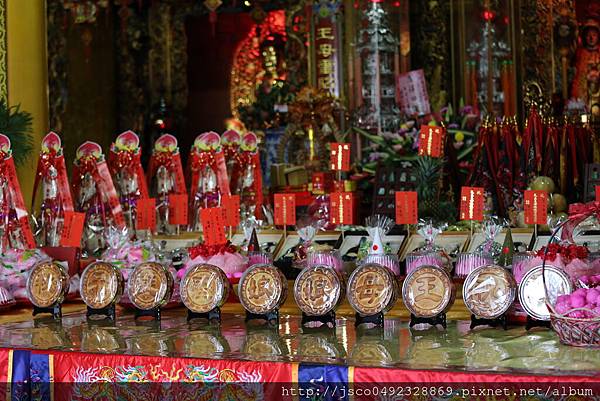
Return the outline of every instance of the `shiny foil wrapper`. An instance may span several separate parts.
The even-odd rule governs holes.
[[[469,311],[478,318],[493,319],[498,317],[505,313],[510,307],[516,298],[517,288],[516,283],[511,273],[506,269],[502,267],[494,265],[486,265],[478,268],[469,274],[465,280],[463,287],[463,299],[466,306]]]
[[[342,276],[332,267],[324,265],[315,265],[304,269],[299,274],[294,285],[294,296],[296,303],[301,311],[310,316],[319,316],[324,315],[336,309],[344,298],[345,286]]]
[[[258,264],[252,266],[246,270],[240,279],[238,286],[238,296],[242,305],[248,312],[256,314],[265,314],[273,311],[278,308],[284,303],[287,296],[287,280],[281,271],[273,265],[263,264]]]
[[[41,308],[46,308],[63,302],[69,290],[69,278],[66,269],[60,264],[56,262],[47,261],[36,264],[32,269],[27,280],[26,288],[28,297],[32,304]]]
[[[141,310],[150,310],[164,306],[170,300],[173,290],[174,284],[173,277],[166,267],[159,263],[153,262],[144,262],[135,267],[135,268],[128,278],[126,291],[130,301],[137,308]]]
[[[81,277],[79,290],[82,299],[89,308],[96,309],[102,309],[117,303],[120,299],[123,293],[124,285],[124,279],[120,271],[113,265],[107,262],[100,261],[91,264],[86,267]]]
[[[398,297],[398,284],[392,272],[386,267],[376,264],[368,263],[356,268],[351,275],[348,282],[347,297],[349,302],[352,307],[359,315],[364,316],[374,315],[378,313],[384,313],[392,308]]]
[[[546,291],[542,274],[542,264],[529,270],[523,277],[518,288],[519,302],[528,315],[537,320],[546,321],[550,321],[550,313],[546,304]],[[558,297],[562,295],[570,294],[574,290],[573,285],[568,275],[560,268],[550,265],[546,265],[544,269],[544,273],[549,300],[550,304],[555,305]]]
[[[199,264],[188,269],[185,274],[180,284],[180,294],[183,304],[191,311],[197,313],[207,313],[216,308],[221,306],[226,302],[230,292],[230,284],[226,275],[219,267],[208,264]]]
[[[455,298],[455,286],[450,276],[446,270],[437,266],[421,266],[409,274],[404,281],[402,289],[402,296],[404,304],[414,316],[426,318],[434,317],[449,310],[453,303]]]

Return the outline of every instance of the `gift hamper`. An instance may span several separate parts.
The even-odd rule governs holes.
[[[582,347],[600,347],[600,288],[593,287],[599,281],[593,279],[600,271],[597,263],[590,262],[587,251],[584,247],[576,246],[573,238],[575,233],[581,233],[600,222],[600,203],[596,202],[585,204],[576,204],[571,206],[569,218],[556,227],[543,253],[542,276],[546,298],[546,304],[550,314],[550,320],[552,327],[558,335],[561,342],[568,345]],[[554,239],[560,236],[561,240],[560,245],[563,254],[568,255],[570,263],[565,266],[565,270],[573,281],[576,289],[569,294],[558,296],[554,303],[551,294],[551,289],[546,271],[555,248]]]

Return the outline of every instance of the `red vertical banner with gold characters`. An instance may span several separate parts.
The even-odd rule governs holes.
[[[350,143],[336,143],[330,143],[330,166],[331,170],[340,171],[350,171]]]
[[[395,194],[396,206],[395,204],[396,218],[396,224],[402,225],[413,224],[417,224],[418,218],[418,199],[417,192],[413,191],[397,191]]]
[[[533,224],[542,225],[547,224],[548,196],[547,192],[542,190],[526,190],[524,194],[524,218],[525,224]]]
[[[354,200],[353,193],[349,192],[336,192],[330,194],[330,223],[337,225],[350,225],[354,224]]]
[[[334,96],[340,96],[339,65],[339,60],[341,60],[340,47],[341,38],[337,28],[337,13],[340,7],[340,1],[336,0],[327,0],[323,1],[315,2],[312,9],[314,24],[314,48],[313,53],[316,76],[316,85],[318,89],[327,91]]]
[[[294,194],[274,194],[274,219],[275,225],[283,226],[292,225],[296,225],[296,202]]]
[[[419,139],[419,145],[418,156],[428,156],[436,158],[443,156],[443,148],[445,136],[445,128],[437,126],[422,125],[420,130]]]
[[[483,220],[484,199],[484,189],[480,187],[461,187],[460,212],[460,220],[481,221]]]

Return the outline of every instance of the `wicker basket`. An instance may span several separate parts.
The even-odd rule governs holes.
[[[552,327],[558,335],[561,342],[567,345],[582,347],[600,347],[600,316],[595,311],[585,308],[574,308],[565,312],[564,314],[558,313],[554,307],[548,300],[550,299],[546,282],[545,268],[549,246],[547,246],[544,255],[542,267],[542,275],[546,297],[546,304],[550,313],[550,319]],[[549,241],[548,245],[552,243],[561,229],[564,229],[562,237],[562,241],[574,242],[571,234],[574,228],[591,216],[600,216],[600,203],[593,202],[585,205],[577,205],[579,208],[579,213],[575,213],[568,219],[560,224],[555,228]],[[571,313],[577,311],[584,311],[598,316],[591,318],[578,318],[567,316]]]

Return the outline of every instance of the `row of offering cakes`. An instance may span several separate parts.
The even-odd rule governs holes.
[[[35,220],[37,242],[42,246],[60,246],[65,221],[73,212],[84,213],[82,247],[86,252],[96,254],[106,247],[103,233],[108,226],[127,227],[134,237],[139,224],[161,234],[175,234],[180,230],[199,231],[201,227],[199,210],[219,206],[222,197],[234,193],[240,195],[240,210],[243,217],[261,217],[262,185],[257,137],[252,133],[241,134],[230,130],[221,136],[214,132],[203,133],[196,138],[190,152],[188,165],[184,172],[176,137],[168,134],[163,135],[156,141],[147,170],[143,169],[140,158],[141,153],[138,136],[132,130],[120,134],[112,145],[107,159],[98,143],[86,142],[77,149],[70,189],[60,137],[52,131],[44,138],[36,175],[32,208],[38,187],[41,183],[42,201]],[[140,223],[141,215],[145,215],[152,220]],[[156,214],[146,211],[156,208]]]

